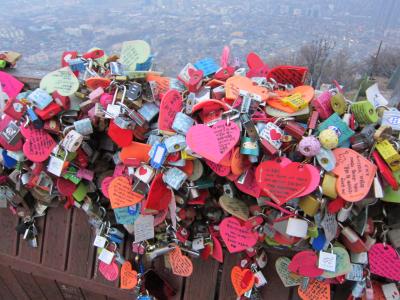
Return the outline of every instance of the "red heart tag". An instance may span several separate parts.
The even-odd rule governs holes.
[[[258,238],[258,234],[250,229],[240,224],[239,220],[233,217],[224,218],[220,225],[219,224],[221,237],[225,243],[230,253],[240,252],[241,251],[254,246],[257,242]]]
[[[56,145],[55,141],[52,138],[47,132],[41,129],[36,129],[30,126],[26,127],[21,126],[21,131],[22,135],[26,138],[26,140],[23,146],[23,151],[25,155],[30,161],[35,162],[42,162],[46,160],[50,155],[53,149]]]
[[[211,128],[202,124],[191,127],[188,132],[186,137],[186,141],[191,150],[215,163],[219,163],[230,151],[235,146],[239,139],[240,135],[240,130],[234,122],[230,122],[228,126],[227,121],[223,120],[218,122]]]
[[[235,182],[236,187],[241,191],[247,194],[256,198],[260,197],[261,190],[256,181],[255,176],[255,168],[253,167],[249,169],[248,168],[243,184],[240,183],[236,181]]]
[[[183,102],[181,94],[176,90],[169,90],[163,97],[161,101],[160,108],[158,123],[160,130],[171,131],[175,131],[171,127],[173,123],[176,113],[180,112],[183,106]]]
[[[147,198],[144,203],[143,208],[144,211],[149,210],[158,212],[159,211],[166,210],[172,198],[172,190],[168,189],[166,185],[162,179],[162,174],[157,174],[151,184]]]
[[[385,245],[381,243],[378,243],[371,247],[372,248],[368,251],[370,270],[372,274],[374,274],[397,281],[400,281],[400,259],[395,249],[389,245]]]
[[[278,204],[281,205],[298,196],[308,188],[311,182],[311,178],[309,170],[300,163],[294,162],[282,165],[280,160],[276,160],[274,161],[264,161],[257,167],[255,176],[258,184],[262,191],[267,194],[270,198]]]
[[[114,123],[115,122],[111,120],[109,124],[108,134],[111,139],[120,147],[124,147],[130,145],[133,139],[133,131],[129,129],[125,129],[121,128]]]
[[[251,270],[247,269],[241,269],[240,267],[236,266],[232,268],[231,273],[231,281],[233,286],[236,293],[239,297],[252,288],[255,282],[255,277]]]
[[[307,251],[302,251],[297,253],[292,259],[288,267],[289,271],[296,274],[307,277],[317,277],[323,274],[324,270],[317,268],[318,262],[318,256],[314,252],[310,250],[305,250]]]

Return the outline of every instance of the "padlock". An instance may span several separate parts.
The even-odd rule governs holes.
[[[27,108],[26,106],[27,105],[22,102],[16,99],[12,99],[8,100],[4,108],[3,112],[15,120],[20,120],[25,113]]]
[[[121,88],[122,88],[122,98],[121,103],[124,103],[125,98],[126,94],[126,86],[124,85],[117,85],[113,96],[112,103],[107,105],[107,110],[106,108],[107,114],[104,116],[107,118],[115,118],[121,114],[121,107],[120,105],[116,103],[118,94]]]
[[[337,198],[336,183],[337,179],[334,174],[329,173],[325,173],[323,178],[322,185],[322,190],[324,195],[334,199]]]
[[[360,101],[356,102],[351,105],[351,111],[352,111],[357,122],[361,124],[370,124],[375,123],[377,122],[379,118],[375,108],[372,103],[367,100],[363,100],[365,101]]]
[[[93,128],[91,120],[89,118],[85,118],[80,120],[74,121],[73,125],[76,131],[82,135],[89,135],[93,133]]]
[[[314,195],[310,194],[301,198],[299,201],[299,207],[303,210],[306,215],[312,216],[312,217],[316,215],[319,210],[321,203],[319,199]]]
[[[142,94],[142,85],[136,82],[132,82],[134,83],[130,83],[127,88],[127,92],[126,96],[129,101],[134,101],[138,99]]]
[[[332,95],[329,91],[325,91],[322,93],[316,98],[312,101],[312,104],[316,110],[319,114],[320,119],[327,119],[333,112],[331,104],[331,99]]]
[[[178,133],[184,135],[186,135],[187,131],[193,126],[194,122],[194,120],[190,117],[183,113],[179,112],[175,115],[175,117],[171,128]]]
[[[40,129],[44,126],[44,122],[39,118],[31,107],[27,107],[27,116],[29,120],[29,122],[31,122],[36,129]]]
[[[399,153],[389,141],[385,139],[380,141],[376,143],[376,148],[379,153],[391,169],[392,171],[396,171],[400,170],[400,155]]]
[[[35,113],[43,120],[48,120],[55,116],[62,111],[62,109],[59,105],[54,102],[51,102],[46,108],[42,109],[37,108],[35,109]]]
[[[173,153],[181,151],[186,148],[186,140],[185,136],[177,134],[164,139],[164,144],[168,152],[169,153]]]
[[[164,163],[165,159],[166,160],[168,153],[168,152],[165,145],[162,143],[158,143],[154,145],[153,146],[149,152],[150,160],[150,164],[153,168],[158,169],[160,169]]]
[[[343,115],[346,111],[347,107],[346,101],[343,95],[344,94],[338,93],[334,95],[333,95],[330,100],[333,111],[339,115]]]
[[[320,148],[320,150],[316,157],[319,164],[325,171],[330,172],[335,168],[336,164],[336,159],[332,151],[324,148]]]
[[[154,169],[147,165],[144,164],[142,165],[136,169],[134,174],[136,178],[137,178],[143,182],[149,184],[150,182],[153,178],[155,174],[155,173]]]
[[[186,173],[175,167],[168,169],[163,175],[163,181],[169,186],[175,190],[179,190],[188,177]]]
[[[303,139],[299,142],[298,147],[300,153],[307,157],[311,157],[315,156],[320,152],[321,146],[320,142],[319,141],[316,137],[312,136],[306,136],[308,137],[303,137]]]
[[[0,133],[1,137],[3,137],[7,144],[14,145],[20,140],[21,136],[20,131],[21,131],[19,126],[17,125],[15,121],[11,121]]]
[[[62,141],[62,147],[69,152],[76,152],[78,148],[79,148],[83,141],[83,136],[75,130],[72,130],[68,132],[68,133],[64,138]]]
[[[296,111],[303,109],[309,104],[305,101],[300,93],[295,93],[291,95],[281,98],[281,102],[285,105],[291,108]]]
[[[148,103],[147,101],[138,111],[138,113],[143,117],[146,122],[151,122],[159,112],[159,109],[157,105],[153,103]]]
[[[381,121],[381,125],[384,126],[389,126],[395,131],[400,131],[400,112],[398,109],[394,108],[390,108],[389,110],[385,110],[383,113]]]
[[[27,99],[36,107],[41,110],[45,109],[53,100],[53,99],[46,91],[39,88],[38,88],[28,95]]]

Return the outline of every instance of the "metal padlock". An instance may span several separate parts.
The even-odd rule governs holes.
[[[163,175],[163,180],[167,185],[171,187],[175,190],[179,190],[187,179],[188,177],[186,173],[179,169],[175,167],[168,169]]]
[[[321,205],[321,202],[315,195],[311,194],[301,198],[299,201],[299,207],[303,210],[305,214],[311,216],[315,216],[317,212],[318,212]]]
[[[27,116],[29,120],[33,125],[36,129],[40,129],[44,126],[44,122],[40,119],[34,111],[33,108],[29,107],[28,106],[26,113],[27,111]]]
[[[127,93],[126,95],[128,100],[133,101],[137,100],[142,94],[142,85],[136,82],[134,82],[129,84],[127,89]]]
[[[186,148],[186,140],[185,136],[177,134],[169,137],[164,140],[164,143],[168,153],[173,153],[181,151]]]
[[[159,109],[157,105],[153,103],[148,103],[147,101],[138,111],[138,113],[144,118],[146,122],[151,122],[152,119],[159,113]]]
[[[172,126],[172,129],[178,133],[183,134],[181,135],[186,135],[187,131],[193,126],[194,122],[194,121],[192,118],[181,112],[178,112],[175,116]]]
[[[74,130],[70,130],[72,131],[69,131],[62,141],[62,147],[69,152],[76,152],[78,148],[79,148],[83,141],[83,137],[81,134]]]
[[[46,91],[39,88],[38,88],[28,95],[27,99],[36,107],[42,110],[46,108],[53,100],[53,99]]]
[[[20,140],[21,136],[20,132],[20,128],[16,123],[15,121],[11,121],[1,132],[1,135],[9,145],[14,145]]]
[[[377,150],[382,157],[391,169],[392,171],[396,171],[400,170],[400,155],[399,153],[389,141],[387,139],[377,142],[376,147]]]
[[[118,85],[117,86],[114,93],[112,103],[107,105],[107,110],[106,108],[107,114],[104,116],[107,118],[115,118],[121,114],[121,106],[118,104],[116,104],[117,98],[118,93],[121,87],[122,86]],[[121,103],[123,103],[125,99],[126,93],[126,86],[122,85],[123,92],[122,97]]]
[[[89,118],[85,118],[77,121],[74,121],[73,126],[74,126],[76,131],[82,135],[89,135],[93,133],[93,128],[91,120]]]

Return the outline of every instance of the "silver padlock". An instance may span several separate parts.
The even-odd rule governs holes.
[[[111,104],[108,104],[107,109],[106,108],[107,114],[104,116],[107,118],[115,118],[121,114],[121,106],[118,104],[116,104],[117,96],[120,89],[122,86],[123,92],[121,102],[119,102],[123,104],[125,99],[126,93],[126,86],[122,85],[117,85],[116,89],[113,96],[113,100]]]
[[[62,147],[69,152],[76,152],[78,148],[79,148],[83,141],[83,136],[75,130],[72,130],[68,132],[68,133],[64,138],[62,141]]]
[[[41,110],[45,109],[53,100],[53,99],[45,90],[38,88],[35,90],[27,96],[27,100],[28,100],[36,107]]]
[[[142,85],[136,82],[135,82],[128,84],[127,92],[126,96],[128,100],[133,101],[137,100],[142,94]]]
[[[148,122],[149,122],[159,113],[159,109],[156,104],[152,103],[145,103],[138,111],[143,118]]]
[[[179,112],[175,115],[175,118],[172,125],[172,129],[178,133],[183,134],[181,135],[186,135],[187,131],[193,126],[194,122],[194,120],[186,114]]]
[[[74,122],[73,125],[74,126],[76,131],[81,134],[84,135],[89,135],[93,133],[93,127],[90,119],[89,118],[85,118]]]
[[[179,135],[174,135],[167,138],[164,141],[165,146],[169,154],[170,153],[174,153],[180,151],[181,151],[186,148],[186,140],[185,136],[181,135],[177,134]]]
[[[179,169],[175,167],[168,169],[163,175],[163,181],[169,186],[175,190],[179,190],[187,179],[188,177],[186,173]]]

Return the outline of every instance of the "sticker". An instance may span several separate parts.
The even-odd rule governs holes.
[[[99,270],[100,272],[104,277],[106,279],[109,281],[114,281],[118,279],[119,275],[119,270],[118,265],[114,262],[107,264],[102,261],[100,261],[99,264]]]
[[[187,277],[191,275],[193,271],[193,266],[192,262],[188,256],[182,255],[181,249],[178,246],[168,254],[168,259],[172,269],[173,274],[184,277]]]
[[[332,272],[335,272],[336,270],[336,255],[332,253],[321,251],[320,251],[318,263],[318,268]]]
[[[137,275],[138,275],[136,271],[132,269],[132,265],[129,261],[125,261],[122,266],[121,269],[121,278],[120,285],[121,289],[132,289],[136,286],[137,282]]]
[[[257,183],[255,176],[255,170],[257,170],[253,167],[249,168],[251,169],[248,169],[245,175],[244,174],[245,178],[243,183],[239,183],[236,179],[235,183],[236,187],[241,191],[247,194],[256,198],[260,197],[261,192],[261,188],[260,187]]]
[[[120,61],[123,65],[127,66],[127,70],[135,71],[136,65],[145,63],[149,59],[151,50],[150,45],[146,42],[142,40],[135,40],[123,42],[121,52],[121,56]]]
[[[235,146],[239,139],[240,135],[240,130],[234,122],[230,122],[228,126],[227,121],[223,120],[218,122],[211,128],[202,124],[191,127],[188,132],[186,138],[186,142],[190,149],[205,158],[210,160],[215,163],[219,163],[231,150]]]
[[[288,269],[289,271],[305,277],[317,277],[323,274],[324,271],[317,267],[318,257],[315,252],[310,250],[305,250],[307,251],[302,251],[295,254],[290,263]]]
[[[238,98],[241,90],[254,94],[260,97],[263,102],[268,98],[269,94],[268,89],[255,85],[251,79],[246,77],[240,76],[234,76],[226,80],[225,87],[226,98],[234,100]]]
[[[284,131],[279,127],[273,123],[270,122],[266,124],[266,125],[259,134],[260,138],[262,138],[268,141],[275,149],[279,149],[282,145],[282,143],[281,139],[284,134]]]
[[[229,196],[224,195],[219,198],[219,203],[224,210],[230,214],[244,221],[248,220],[249,214],[249,209],[247,205],[245,203],[238,199],[229,197]]]
[[[46,160],[50,155],[53,149],[56,145],[55,141],[52,138],[45,130],[40,129],[36,129],[31,126],[27,127],[21,127],[21,131],[22,135],[26,138],[26,140],[23,146],[23,151],[25,155],[30,161],[35,162],[42,162]]]
[[[330,294],[330,284],[325,282],[323,282],[316,280],[314,280],[310,282],[309,283],[306,290],[302,290],[299,286],[298,291],[299,297],[303,300],[329,300],[331,299]]]
[[[24,85],[24,84],[9,74],[0,71],[0,78],[1,90],[7,94],[10,99],[16,97],[21,91]]]
[[[237,266],[236,266],[232,268],[231,273],[231,281],[233,286],[236,293],[239,297],[248,291],[251,290],[255,282],[255,277],[251,270],[247,269],[243,269]]]
[[[371,187],[377,169],[374,164],[355,151],[347,148],[338,148],[333,151],[337,161],[335,169],[333,171],[338,177],[336,184],[336,189],[339,196],[345,200],[351,202],[359,201],[365,198]]]
[[[254,232],[250,229],[240,224],[239,220],[234,217],[230,217],[223,219],[219,226],[221,237],[225,243],[230,253],[240,252],[241,251],[253,247],[257,243],[258,237],[258,233]]]
[[[398,281],[400,280],[400,259],[395,249],[389,245],[385,245],[381,243],[377,243],[371,247],[371,248],[368,252],[370,269],[371,273],[393,280]]]
[[[302,194],[305,190],[309,188],[311,181],[311,176],[309,171],[301,163],[293,162],[286,163],[285,161],[279,160],[273,161],[265,161],[258,165],[255,176],[256,176],[256,181],[263,192],[279,205],[281,205]]]
[[[176,90],[169,90],[163,97],[161,101],[160,108],[158,123],[160,130],[171,131],[175,131],[171,127],[175,118],[176,114],[181,111],[183,106],[183,102],[181,94]]]
[[[288,267],[291,261],[289,258],[285,257],[279,257],[275,262],[275,267],[278,274],[282,282],[285,287],[289,287],[296,286],[301,284],[303,279],[299,276],[289,272]]]
[[[110,183],[108,190],[111,205],[113,209],[117,208],[130,206],[135,204],[139,202],[143,199],[143,195],[141,195],[132,191],[132,187],[130,183],[129,184],[129,179],[123,176],[119,176],[114,178]]]
[[[150,239],[154,238],[154,216],[150,215],[140,215],[134,224],[134,231],[135,243],[141,242]]]
[[[40,88],[47,91],[50,94],[56,91],[62,96],[70,96],[78,90],[79,86],[79,82],[77,78],[74,74],[69,67],[65,67],[49,73],[43,77],[40,83]]]

